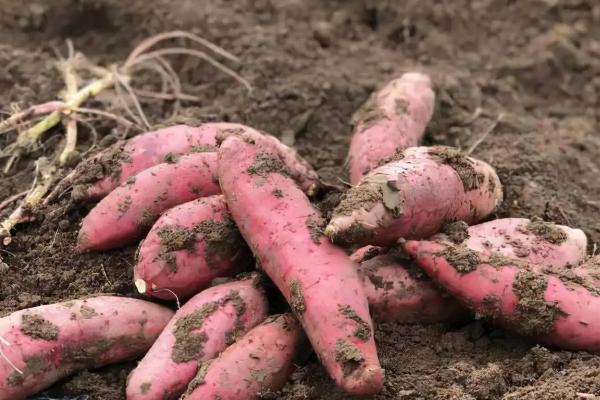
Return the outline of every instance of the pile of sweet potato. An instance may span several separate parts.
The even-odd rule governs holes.
[[[128,378],[127,399],[250,399],[281,389],[294,368],[296,356],[310,345],[337,386],[351,395],[372,395],[382,390],[385,377],[377,356],[373,320],[412,323],[455,322],[480,317],[545,344],[600,353],[600,259],[585,260],[587,240],[582,231],[533,219],[515,218],[488,220],[502,200],[502,185],[493,167],[454,148],[418,146],[433,112],[435,96],[428,76],[413,72],[387,83],[356,113],[348,163],[352,186],[343,196],[328,222],[310,200],[325,190],[312,166],[274,137],[238,123],[208,123],[197,127],[177,126],[143,134],[118,144],[82,164],[65,179],[76,200],[100,200],[81,224],[77,248],[78,252],[107,250],[143,239],[136,254],[133,285],[145,296],[184,303],[176,312],[145,300],[102,296],[22,310],[0,320],[0,399],[23,399],[75,371],[144,356]],[[277,287],[289,305],[288,313],[271,315],[263,284],[267,278]]]

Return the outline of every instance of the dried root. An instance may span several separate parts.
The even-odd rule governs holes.
[[[58,66],[65,82],[65,90],[61,101],[53,101],[37,105],[15,112],[8,118],[0,122],[0,134],[15,131],[19,132],[15,141],[0,151],[0,158],[7,158],[4,168],[4,173],[8,173],[18,159],[33,149],[44,133],[62,122],[65,129],[64,147],[54,162],[41,157],[37,162],[38,175],[31,190],[22,203],[7,219],[0,224],[0,237],[10,237],[10,231],[18,223],[24,220],[28,210],[38,205],[51,187],[58,167],[65,166],[76,150],[78,135],[78,124],[90,125],[88,121],[80,115],[90,115],[113,120],[127,128],[151,129],[152,125],[143,111],[142,103],[146,101],[158,101],[170,100],[174,101],[174,114],[179,110],[180,100],[196,101],[200,98],[184,92],[179,78],[166,57],[177,55],[183,55],[202,59],[224,73],[232,77],[251,91],[251,85],[238,74],[217,60],[207,52],[198,49],[183,47],[152,48],[166,40],[179,39],[186,39],[215,54],[231,61],[239,60],[225,50],[200,37],[189,32],[181,31],[174,31],[160,34],[147,38],[135,47],[122,65],[115,65],[107,68],[96,65],[80,54],[76,53],[71,42],[67,41],[68,51],[67,59],[59,58]],[[117,112],[87,108],[82,106],[89,98],[94,97],[108,88],[115,88],[119,105]],[[139,90],[131,85],[132,75],[141,70],[150,70],[156,72],[161,80],[160,91]],[[80,87],[82,73],[94,77],[91,81]],[[122,117],[122,113],[128,114],[128,118]],[[95,131],[91,125],[91,132]]]

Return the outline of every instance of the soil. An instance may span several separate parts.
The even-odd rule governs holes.
[[[590,238],[590,254],[600,238],[600,131],[600,3],[592,0],[455,1],[331,0],[157,0],[153,1],[79,0],[32,1],[0,0],[0,108],[6,112],[16,103],[25,106],[54,99],[63,87],[59,74],[53,66],[56,48],[66,53],[65,39],[72,39],[76,49],[102,65],[122,61],[135,44],[148,35],[168,30],[187,29],[199,34],[239,56],[241,63],[226,63],[253,84],[252,92],[198,59],[175,59],[175,66],[188,93],[201,97],[201,102],[184,102],[178,120],[241,122],[276,135],[307,158],[325,181],[337,186],[348,180],[344,168],[353,113],[366,101],[375,87],[396,74],[411,67],[423,68],[433,76],[438,100],[434,117],[428,129],[426,143],[469,148],[497,124],[471,154],[496,167],[505,189],[505,199],[495,217],[531,217],[582,228]],[[374,331],[387,377],[384,391],[375,399],[579,399],[600,396],[600,356],[547,349],[475,321],[461,326],[379,324]],[[74,248],[78,225],[93,204],[72,205],[65,199],[35,212],[36,221],[19,226],[10,244],[0,250],[2,261],[8,268],[0,281],[0,311],[3,316],[18,309],[105,292],[136,296],[131,272],[135,247],[100,253],[75,255]],[[53,386],[40,398],[123,399],[126,376],[136,363],[126,363],[77,374]],[[304,362],[281,392],[264,396],[275,399],[345,399],[349,397],[335,389],[314,357]],[[64,131],[59,126],[44,136],[43,141],[7,175],[0,177],[0,200],[25,190],[32,184],[35,158],[59,151]],[[94,120],[98,145],[87,155],[94,136],[82,126],[78,151],[85,157],[123,137],[123,131],[111,121]],[[145,111],[153,124],[171,123],[172,103],[158,102],[146,105]],[[133,82],[144,87],[158,82],[149,75],[141,75]],[[0,135],[0,149],[15,140],[13,134]],[[87,108],[99,106],[103,97],[85,104]]]

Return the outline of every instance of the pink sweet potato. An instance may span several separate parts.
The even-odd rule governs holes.
[[[216,152],[194,153],[176,158],[168,163],[163,163],[142,171],[114,190],[99,202],[84,219],[78,237],[78,251],[110,249],[133,242],[149,230],[160,214],[173,206],[187,202],[197,198],[220,193],[217,178],[213,175],[216,170]]]
[[[257,399],[261,393],[273,392],[282,388],[294,368],[293,362],[302,338],[302,332],[296,319],[290,314],[271,316],[263,323],[253,329],[228,348],[216,359],[203,363],[200,367],[197,375],[190,384],[187,392],[182,399],[191,400],[206,400],[210,399],[229,400],[246,400]]]
[[[266,318],[268,306],[264,295],[258,284],[258,277],[254,275],[244,280],[226,283],[209,288],[190,299],[182,308],[178,310],[146,355],[129,376],[127,386],[127,400],[164,400],[177,399],[185,391],[188,384],[195,376],[200,362],[212,359],[243,335]]]
[[[272,154],[277,154],[284,166],[286,174],[291,177],[308,196],[312,196],[318,191],[320,184],[318,175],[311,165],[305,160],[293,149],[281,143],[278,139],[271,135],[243,125],[237,125],[231,124],[231,126],[219,130],[217,134],[217,141],[220,145],[228,136],[234,135],[243,139],[244,141],[258,145],[263,149]],[[270,160],[266,159],[260,161],[268,163]]]
[[[400,78],[392,80],[380,90],[374,93],[371,97],[355,114],[353,120],[354,129],[349,152],[348,160],[350,179],[351,184],[357,184],[362,177],[372,169],[378,166],[381,161],[391,156],[398,150],[418,145],[433,114],[435,95],[431,87],[431,79],[422,73],[412,72],[403,74]]]
[[[136,299],[108,296],[100,296],[80,300],[41,306],[16,312],[0,319],[0,344],[4,358],[0,362],[0,400],[23,399],[49,386],[55,382],[79,370],[99,367],[109,364],[140,357],[149,349],[173,315],[172,311],[164,307],[148,302]]]
[[[565,226],[553,224],[536,219],[532,220],[521,218],[503,218],[468,227],[462,222],[447,225],[448,233],[435,235],[429,240],[447,244],[461,244],[474,251],[487,256],[494,255],[527,262],[543,266],[563,268],[580,264],[586,256],[587,238],[583,231]]]
[[[448,295],[438,289],[431,279],[421,271],[407,255],[399,248],[386,250],[381,249],[378,254],[371,249],[369,256],[362,259],[359,268],[359,273],[363,281],[373,319],[379,321],[395,321],[405,323],[426,323],[455,322],[464,320],[468,317],[468,313],[461,305]]]
[[[144,133],[127,140],[120,141],[93,157],[80,163],[75,170],[64,179],[53,193],[58,194],[74,184],[72,195],[76,199],[98,200],[105,196],[129,178],[146,169],[163,162],[169,157],[194,152],[216,151],[216,144],[215,135],[218,130],[234,124],[227,123],[208,123],[195,127],[184,125],[178,125]]]
[[[230,215],[223,195],[215,195],[179,205],[165,212],[156,222],[139,248],[137,255],[137,262],[134,268],[134,280],[139,291],[162,299],[173,299],[173,293],[181,300],[189,298],[209,286],[214,278],[233,275],[246,269],[252,260],[251,254]]]
[[[366,296],[356,270],[356,266],[342,250],[332,245],[321,233],[322,217],[291,178],[285,175],[285,166],[280,156],[236,136],[230,136],[220,145],[218,165],[219,180],[230,211],[242,234],[259,260],[261,267],[269,276],[285,297],[299,319],[321,361],[339,386],[352,394],[371,394],[380,391],[383,381],[383,372],[378,361]]]
[[[479,315],[488,317],[503,327],[531,337],[543,343],[571,350],[583,350],[600,353],[600,290],[566,279],[562,276],[544,272],[539,265],[520,262],[511,263],[510,259],[502,260],[494,260],[461,246],[450,246],[428,241],[410,241],[405,244],[405,249],[416,258],[419,264],[428,275],[453,295],[463,304]]]
[[[422,238],[430,236],[438,232],[444,223],[461,219],[469,224],[477,222],[486,217],[498,206],[502,199],[502,191],[500,181],[493,168],[484,162],[468,157],[454,149],[440,146],[434,147],[412,147],[401,152],[395,156],[395,160],[374,169],[346,193],[335,210],[325,232],[334,242],[386,246],[392,245],[400,238]]]

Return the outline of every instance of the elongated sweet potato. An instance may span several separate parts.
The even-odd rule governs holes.
[[[151,346],[173,315],[172,311],[164,307],[148,302],[136,299],[108,296],[99,296],[86,299],[41,306],[16,312],[0,319],[0,344],[4,358],[0,360],[0,399],[5,400],[23,399],[49,386],[55,382],[79,370],[93,368],[142,356]]]
[[[371,247],[367,256],[362,258],[358,271],[362,278],[373,319],[377,321],[394,321],[406,323],[427,323],[454,322],[465,320],[468,316],[468,312],[456,301],[437,287],[434,282],[415,265],[413,260],[399,248],[375,250]],[[356,254],[350,257],[358,258]]]
[[[95,156],[79,164],[74,171],[61,181],[50,197],[54,197],[73,185],[72,197],[78,200],[99,200],[128,179],[141,171],[165,161],[165,158],[195,152],[216,151],[216,144],[215,135],[218,130],[234,124],[226,123],[208,123],[195,127],[184,125],[178,125],[140,134],[129,139],[119,141]]]
[[[114,190],[99,202],[84,219],[78,237],[78,251],[97,250],[105,250],[131,243],[147,232],[162,212],[174,206],[202,197],[220,193],[218,182],[215,176],[217,156],[213,151],[205,153],[195,153],[178,157],[171,162],[157,165],[141,172]]]
[[[191,400],[205,400],[209,399],[230,400],[246,400],[257,399],[261,393],[274,392],[282,388],[294,368],[293,362],[301,342],[302,332],[296,319],[290,314],[271,316],[263,323],[253,329],[229,347],[216,359],[203,363],[200,367],[197,375],[191,383],[186,394],[182,399]]]
[[[376,353],[366,295],[356,271],[356,266],[342,250],[332,245],[321,233],[322,218],[293,180],[286,176],[284,163],[278,155],[236,136],[230,136],[221,145],[219,152],[218,170],[221,187],[230,211],[242,234],[259,260],[262,268],[282,292],[301,322],[315,350],[329,373],[344,390],[354,394],[370,394],[378,392],[382,388],[383,374]]]
[[[320,183],[318,175],[311,165],[305,160],[293,149],[281,143],[278,139],[271,135],[243,125],[233,125],[220,129],[217,133],[217,141],[220,145],[228,136],[235,135],[250,143],[256,144],[267,151],[273,154],[277,154],[283,163],[286,174],[292,178],[307,195],[311,196],[316,193],[320,186]],[[268,166],[273,161],[265,155],[264,159],[257,160],[257,162],[264,166]]]
[[[468,227],[465,223],[460,222],[451,224],[447,227],[448,233],[435,235],[429,240],[447,244],[461,244],[474,251],[484,255],[499,256],[545,266],[563,268],[580,264],[586,256],[587,238],[583,231],[565,226],[553,224],[536,219],[532,220],[521,218],[503,218]]]
[[[335,242],[387,246],[393,245],[399,238],[421,238],[430,236],[438,232],[444,223],[457,220],[462,220],[468,223],[475,223],[488,216],[502,200],[502,191],[500,181],[493,168],[484,162],[468,157],[456,150],[448,147],[437,146],[435,147],[414,147],[406,149],[395,156],[396,161],[392,161],[373,170],[346,193],[335,211],[324,233]]]
[[[368,101],[356,112],[353,118],[354,129],[349,152],[348,160],[350,179],[351,184],[357,184],[362,177],[372,169],[378,166],[381,161],[391,156],[398,150],[418,145],[432,116],[435,102],[435,95],[431,87],[431,81],[428,76],[417,72],[404,73],[400,78],[393,80],[372,95]]]
[[[165,212],[156,222],[141,245],[137,254],[137,262],[134,268],[134,280],[139,291],[162,299],[173,299],[173,293],[180,299],[186,299],[208,287],[214,278],[233,275],[248,268],[252,260],[251,254],[230,215],[223,195],[215,195],[179,205]]]
[[[265,297],[258,283],[258,278],[256,274],[244,280],[226,283],[209,288],[190,299],[182,308],[178,310],[146,355],[129,376],[127,386],[127,400],[167,400],[179,398],[196,374],[199,363],[212,359],[243,335],[266,318],[268,305]]]
[[[502,262],[492,260],[475,252],[460,246],[450,246],[428,241],[410,241],[405,244],[405,249],[416,258],[420,266],[437,282],[466,306],[480,315],[488,317],[504,327],[534,338],[540,342],[571,350],[583,350],[600,353],[600,289],[577,283],[562,276],[546,272],[538,265],[521,262],[513,263],[508,259]]]

